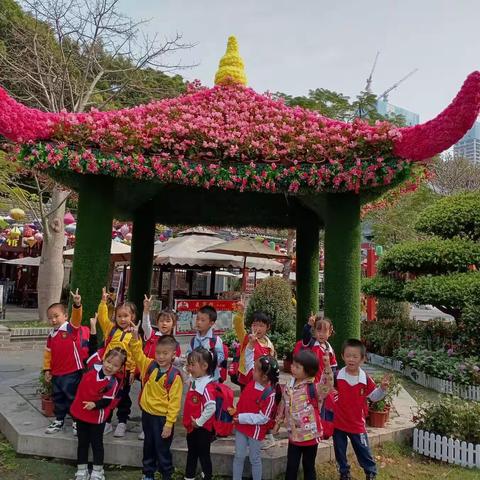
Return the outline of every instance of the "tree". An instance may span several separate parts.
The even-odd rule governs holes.
[[[463,326],[463,311],[469,311],[469,325],[473,326],[472,315],[476,314],[477,320],[480,315],[480,258],[480,192],[468,192],[442,198],[426,208],[418,215],[415,225],[416,230],[426,236],[424,239],[399,243],[386,252],[380,261],[378,267],[379,275],[365,281],[363,288],[364,293],[375,296],[434,305],[442,311],[451,315]]]
[[[107,108],[114,106],[130,106],[132,101],[145,100],[178,94],[184,87],[180,77],[169,77],[156,69],[166,71],[179,66],[164,63],[165,55],[190,46],[181,43],[181,35],[161,43],[157,37],[149,38],[140,32],[145,21],[135,22],[121,14],[118,8],[119,0],[22,0],[23,11],[14,0],[3,0],[0,6],[0,82],[12,96],[29,106],[55,112],[65,109],[75,112],[81,112],[90,107]],[[63,252],[65,203],[70,193],[58,184],[54,184],[46,202],[46,193],[38,176],[34,173],[34,181],[40,194],[39,208],[44,236],[38,282],[39,311],[41,318],[45,319],[47,306],[60,298],[63,279]]]
[[[421,239],[425,236],[415,228],[416,221],[422,210],[435,201],[438,196],[428,185],[423,184],[415,192],[400,196],[396,202],[383,208],[374,210],[367,214],[363,220],[371,224],[372,228],[373,237],[376,243],[388,248],[400,242],[411,240]]]
[[[430,182],[434,191],[440,195],[449,195],[465,191],[474,191],[480,189],[480,166],[463,157],[454,155],[448,153],[436,158],[432,169],[433,175]]]

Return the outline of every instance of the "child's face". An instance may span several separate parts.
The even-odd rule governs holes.
[[[261,384],[268,382],[268,378],[262,370],[261,365],[259,360],[256,360],[254,365],[253,376],[253,380]]]
[[[161,315],[158,319],[157,325],[159,330],[162,335],[169,335],[173,334],[173,330],[174,326],[173,319],[168,315]]]
[[[103,361],[103,370],[104,374],[109,376],[114,375],[123,367],[121,359],[119,355],[111,355],[106,357]]]
[[[196,328],[198,332],[202,335],[206,334],[211,327],[213,326],[214,322],[211,321],[209,316],[205,313],[199,312],[196,317]]]
[[[363,357],[361,349],[357,347],[346,347],[343,353],[342,352],[342,357],[348,370],[353,371],[357,371],[364,362],[365,358]]]
[[[54,329],[57,329],[66,322],[68,321],[68,316],[63,308],[59,306],[56,306],[49,309],[47,313],[47,317],[50,323]]]
[[[171,346],[157,345],[155,352],[155,359],[161,368],[169,368],[173,362],[175,355],[175,350]]]
[[[307,378],[307,375],[302,364],[294,361],[292,363],[291,370],[292,376],[297,380],[303,380]]]
[[[117,309],[116,316],[116,322],[119,327],[123,330],[130,326],[130,322],[133,322],[134,319],[132,314],[128,308],[124,307],[121,307]]]
[[[187,369],[190,374],[193,378],[198,378],[203,376],[207,374],[208,366],[206,362],[191,362],[187,364]]]
[[[258,339],[263,339],[266,335],[268,331],[268,327],[265,323],[257,321],[252,322],[252,332],[256,337]]]
[[[329,322],[325,321],[318,321],[320,322],[316,322],[314,333],[315,338],[318,342],[323,343],[327,342],[329,338],[332,334],[333,330],[332,326]]]

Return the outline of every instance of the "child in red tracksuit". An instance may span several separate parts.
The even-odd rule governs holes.
[[[235,428],[235,453],[233,465],[233,480],[241,480],[243,476],[243,471],[246,454],[248,448],[253,480],[262,480],[261,442],[265,437],[276,403],[276,388],[279,378],[279,368],[276,359],[271,356],[262,356],[255,361],[252,379],[244,389],[241,394],[234,414]]]
[[[187,369],[192,377],[192,382],[186,396],[183,414],[183,424],[187,432],[187,443],[188,449],[185,476],[185,480],[194,480],[196,476],[197,463],[200,462],[204,480],[212,480],[212,464],[210,454],[210,447],[214,436],[213,423],[216,407],[216,398],[214,376],[217,364],[215,354],[209,350],[199,347],[190,352],[187,358]]]
[[[82,378],[70,410],[72,417],[76,420],[78,435],[77,460],[77,470],[75,480],[105,480],[103,468],[104,456],[103,435],[106,421],[111,411],[112,403],[119,388],[119,384],[115,376],[123,367],[127,358],[127,354],[125,350],[118,348],[111,349],[100,363],[99,358],[95,353],[96,347],[96,317],[91,320],[91,335],[89,348],[91,355],[87,361],[87,369]],[[93,468],[90,476],[88,470],[88,453],[91,445],[93,456]]]
[[[375,480],[377,472],[376,464],[369,447],[365,421],[366,412],[368,407],[367,398],[375,402],[383,399],[389,386],[390,376],[385,375],[379,388],[375,383],[360,367],[364,363],[366,355],[366,349],[362,342],[356,339],[345,340],[342,350],[342,357],[346,366],[339,371],[336,380],[337,400],[335,405],[333,441],[336,460],[341,480],[351,480],[350,469],[346,453],[349,438],[358,461],[365,473],[367,480]]]
[[[47,315],[53,329],[48,336],[44,356],[43,370],[46,382],[52,382],[54,407],[56,419],[47,427],[46,434],[57,433],[63,429],[65,418],[74,399],[83,371],[83,364],[81,338],[81,322],[82,316],[81,297],[76,289],[75,295],[72,291],[73,305],[71,321],[68,321],[68,312],[66,306],[60,303],[54,303],[47,309]],[[74,434],[76,433],[75,421],[72,426]]]

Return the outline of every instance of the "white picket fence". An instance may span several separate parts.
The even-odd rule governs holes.
[[[473,444],[442,436],[415,428],[413,436],[413,450],[418,453],[431,458],[445,462],[471,468],[480,468],[480,444]]]
[[[376,354],[368,353],[367,357],[369,363],[380,366],[387,369],[401,373],[416,383],[441,393],[453,395],[457,396],[466,400],[480,401],[480,386],[468,385],[463,385],[450,381],[432,376],[407,366],[404,367],[402,362],[388,357],[384,357]]]

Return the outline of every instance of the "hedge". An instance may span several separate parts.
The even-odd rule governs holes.
[[[386,274],[393,272],[408,272],[416,274],[433,274],[437,275],[452,272],[467,272],[470,265],[480,266],[480,244],[466,239],[448,239],[432,238],[419,241],[410,241],[395,245],[385,253],[379,262],[378,267],[379,273]]]
[[[362,292],[367,295],[378,297],[383,297],[399,301],[405,300],[404,289],[404,283],[401,281],[393,279],[389,277],[377,276],[370,278],[364,278],[362,281]]]

